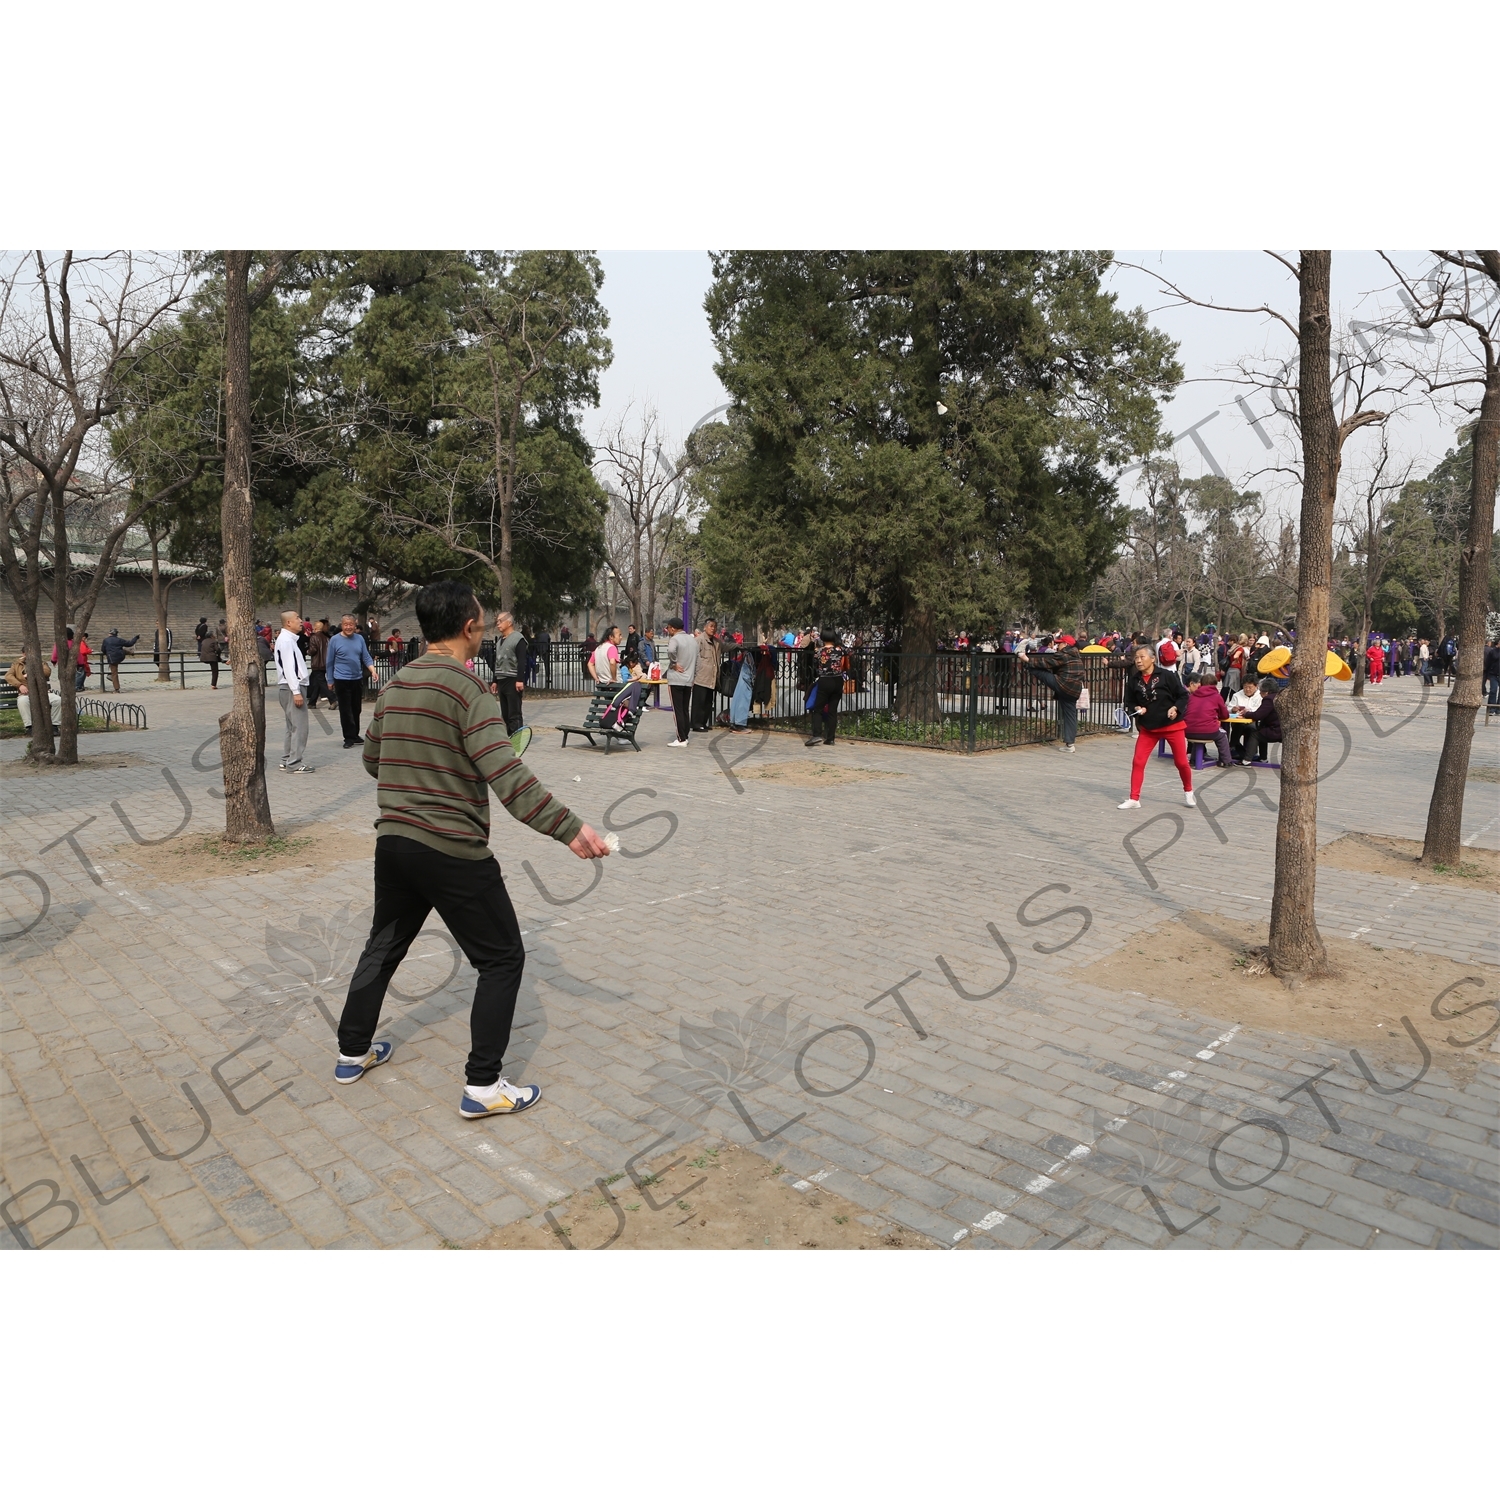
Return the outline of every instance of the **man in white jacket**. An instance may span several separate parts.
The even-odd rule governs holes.
[[[282,627],[277,638],[274,650],[279,690],[279,699],[285,718],[284,746],[281,769],[292,773],[311,772],[313,768],[305,764],[303,758],[309,729],[307,695],[310,673],[299,643],[303,623],[296,611],[283,611],[281,615]]]

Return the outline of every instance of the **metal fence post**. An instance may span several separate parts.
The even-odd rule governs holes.
[[[179,652],[179,678],[180,688],[185,690],[185,652]]]
[[[977,749],[978,695],[978,647],[970,644],[968,665],[969,689],[967,724],[967,752],[973,754]]]

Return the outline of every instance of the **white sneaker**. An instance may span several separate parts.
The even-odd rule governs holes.
[[[678,747],[686,745],[687,741],[675,738],[668,742],[668,747]]]
[[[1120,810],[1132,810],[1141,808],[1141,802],[1137,799],[1131,798],[1117,805]]]
[[[1185,799],[1185,805],[1191,807],[1196,806],[1195,797],[1193,791],[1186,791],[1184,795]]]
[[[469,1120],[482,1119],[494,1115],[520,1112],[534,1105],[541,1098],[541,1090],[536,1085],[513,1085],[503,1078],[487,1088],[466,1086],[460,1102],[459,1112],[462,1118]]]

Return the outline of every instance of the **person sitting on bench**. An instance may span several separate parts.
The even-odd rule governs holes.
[[[1229,717],[1229,711],[1217,689],[1217,673],[1208,671],[1187,679],[1190,689],[1185,718],[1187,739],[1214,743],[1217,749],[1218,763],[1222,768],[1231,764],[1230,739],[1222,726]]]

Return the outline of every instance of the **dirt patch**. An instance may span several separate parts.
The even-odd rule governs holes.
[[[741,780],[755,780],[802,788],[823,788],[901,776],[905,773],[812,760],[786,762],[737,772]]]
[[[1500,767],[1483,766],[1479,767],[1470,766],[1467,772],[1467,779],[1485,782],[1500,783]]]
[[[227,842],[218,834],[187,833],[158,845],[118,844],[104,853],[104,861],[127,865],[162,883],[196,882],[235,875],[272,873],[283,870],[326,867],[355,859],[372,860],[375,840],[373,828],[368,834],[325,823],[287,824],[275,839],[264,844],[246,846]]]
[[[1447,884],[1500,893],[1500,851],[1476,848],[1466,848],[1458,868],[1440,866],[1424,867],[1418,864],[1423,847],[1420,841],[1351,832],[1319,849],[1319,863],[1328,867],[1395,877],[1423,884]]]
[[[76,764],[62,764],[43,761],[35,762],[25,757],[0,763],[0,777],[15,777],[32,776],[50,773],[74,773],[109,769],[149,767],[159,763],[135,754],[123,752],[80,755]]]
[[[619,1174],[558,1204],[488,1235],[470,1248],[491,1249],[768,1249],[906,1249],[939,1248],[931,1240],[862,1212],[856,1206],[745,1149],[725,1143],[684,1157],[665,1155],[640,1172],[641,1186]]]
[[[1431,1049],[1434,1061],[1463,1088],[1474,1075],[1483,1036],[1500,1014],[1500,970],[1323,934],[1333,971],[1290,990],[1269,973],[1256,973],[1248,953],[1269,943],[1268,926],[1191,912],[1131,939],[1122,949],[1085,967],[1077,976],[1086,982],[1166,1000],[1189,1011],[1206,1012],[1241,1023],[1246,1030],[1356,1046],[1371,1065],[1385,1064],[1409,1078],[1419,1059],[1400,1017],[1407,1016]],[[1487,1001],[1493,1004],[1458,1018],[1456,1012]]]

